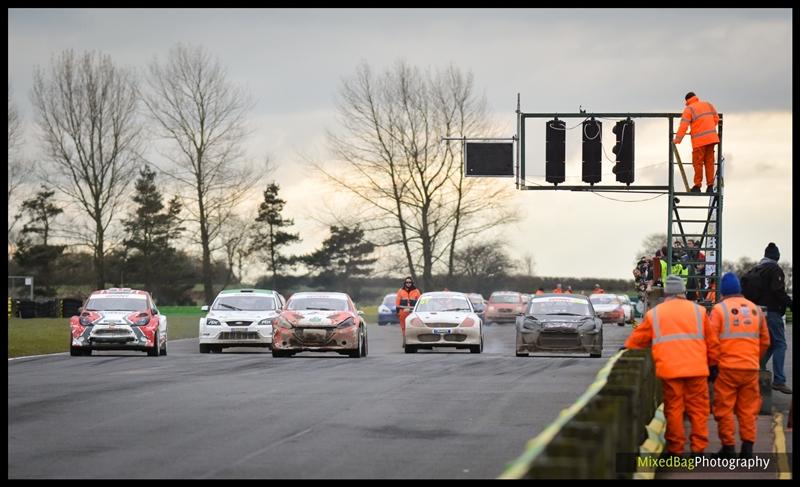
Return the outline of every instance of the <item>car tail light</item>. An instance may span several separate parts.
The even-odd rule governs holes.
[[[425,326],[423,322],[419,319],[419,318],[415,317],[409,321],[409,326],[416,327],[423,327]]]
[[[463,327],[472,327],[475,325],[475,321],[471,318],[468,317],[463,320],[460,326]]]

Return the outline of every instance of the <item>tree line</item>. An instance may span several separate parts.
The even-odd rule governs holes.
[[[462,275],[490,279],[516,273],[517,266],[492,231],[518,218],[510,203],[512,187],[499,181],[464,178],[460,144],[442,137],[497,136],[487,114],[485,97],[480,95],[472,75],[454,66],[423,69],[401,60],[379,73],[362,63],[353,76],[344,76],[337,97],[338,123],[328,133],[329,158],[311,162],[316,177],[350,198],[347,212],[332,210],[325,223],[330,235],[318,249],[305,255],[287,255],[287,249],[301,241],[285,211],[273,161],[266,156],[257,164],[244,150],[252,134],[247,124],[255,104],[250,94],[232,82],[221,62],[202,47],[178,44],[163,58],[155,57],[144,70],[121,66],[105,53],[67,50],[54,55],[48,67],[35,66],[30,98],[35,116],[37,152],[36,163],[22,156],[23,122],[8,86],[8,233],[9,267],[34,275],[44,295],[78,275],[96,289],[124,281],[174,294],[168,283],[198,280],[208,303],[220,288],[239,281],[247,266],[263,269],[270,287],[277,287],[281,278],[301,269],[318,282],[338,282],[343,276],[354,279],[377,274],[412,275],[427,290]],[[247,207],[259,194],[257,214],[249,214]],[[529,275],[532,256],[527,255]]]

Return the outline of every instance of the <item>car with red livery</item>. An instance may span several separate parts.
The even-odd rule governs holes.
[[[167,355],[167,317],[159,313],[149,292],[127,288],[113,288],[93,292],[79,311],[79,315],[70,317],[70,356],[92,355],[93,350],[128,350],[145,351],[150,356]]]

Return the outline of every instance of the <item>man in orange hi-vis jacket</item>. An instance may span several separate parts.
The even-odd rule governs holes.
[[[707,192],[711,194],[714,190],[715,163],[714,156],[714,145],[720,142],[716,129],[719,122],[719,115],[711,103],[700,100],[692,91],[685,95],[686,107],[683,112],[679,128],[674,140],[675,145],[680,144],[689,127],[693,150],[692,155],[692,163],[694,170],[694,184],[690,191],[699,193],[703,178],[703,167],[705,169]]]
[[[665,300],[647,312],[643,321],[630,335],[625,343],[624,348],[639,349],[651,347],[656,370],[656,376],[662,380],[664,408],[667,424],[666,431],[667,455],[683,455],[686,440],[684,428],[684,410],[688,414],[691,425],[690,445],[692,453],[703,453],[708,444],[709,393],[708,388],[709,365],[717,365],[719,350],[719,340],[703,307],[685,298],[685,284],[678,275],[670,275],[666,280],[664,290]]]
[[[399,289],[396,295],[396,303],[397,311],[403,336],[405,335],[405,324],[407,316],[410,314],[421,294],[419,290],[415,286],[412,277],[407,277],[404,281],[403,287]]]
[[[735,273],[727,272],[721,279],[719,290],[723,299],[713,307],[710,318],[712,326],[719,337],[720,347],[719,370],[714,383],[714,416],[718,423],[718,433],[723,448],[717,454],[723,458],[736,458],[734,412],[738,420],[740,437],[742,442],[740,458],[753,458],[753,445],[756,439],[756,425],[761,403],[759,380],[760,359],[764,356],[770,344],[770,338],[765,316],[760,307],[742,296],[740,283]]]

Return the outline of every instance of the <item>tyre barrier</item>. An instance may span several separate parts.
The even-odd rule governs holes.
[[[66,318],[73,316],[77,316],[79,314],[78,309],[83,305],[83,301],[79,299],[73,298],[65,298],[60,300],[61,302],[61,312],[60,316]]]
[[[78,314],[78,308],[82,305],[82,301],[78,299],[69,298],[65,299],[57,299],[45,301],[17,300],[9,300],[9,315],[25,319],[36,318],[50,318],[69,317]]]
[[[575,403],[560,412],[556,420],[535,438],[529,441],[525,451],[521,456],[509,464],[499,479],[539,479],[562,478],[596,479],[605,478],[632,478],[634,471],[630,469],[617,469],[617,453],[629,454],[639,452],[640,446],[649,437],[646,425],[653,417],[661,401],[661,386],[656,377],[650,350],[623,350],[614,355],[598,373],[595,380]]]

